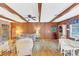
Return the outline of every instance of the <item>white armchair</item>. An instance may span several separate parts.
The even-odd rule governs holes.
[[[32,52],[33,42],[32,38],[26,37],[27,38],[20,39],[16,41],[16,45],[17,51],[18,56],[25,56],[32,55]]]

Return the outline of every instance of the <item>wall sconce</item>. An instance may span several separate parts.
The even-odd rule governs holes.
[[[16,27],[16,36],[20,36],[22,33],[22,28],[20,27]]]
[[[40,27],[38,26],[36,26],[35,29],[36,32],[35,32],[37,36],[40,36]]]

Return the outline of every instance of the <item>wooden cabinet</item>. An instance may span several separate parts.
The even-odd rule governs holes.
[[[11,38],[11,33],[10,29],[11,29],[10,23],[4,21],[0,21],[0,53],[4,52],[2,51],[7,51],[5,52],[10,51],[9,42],[9,41]]]

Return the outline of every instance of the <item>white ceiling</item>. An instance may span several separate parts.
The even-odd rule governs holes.
[[[19,16],[13,14],[6,10],[0,7],[0,15],[7,17],[14,20],[18,22],[26,22],[23,20],[19,18],[21,17],[17,17]],[[6,20],[5,19],[5,21],[6,21]]]
[[[43,3],[42,5],[41,16],[41,20],[40,18],[41,22],[47,22],[51,21],[54,17],[57,17],[55,16],[59,14],[71,5],[74,3]],[[36,3],[8,3],[6,4],[14,10],[21,15],[27,20],[28,20],[27,17],[27,15],[31,14],[31,15],[36,17],[36,21],[32,20],[29,21],[32,22],[38,22],[39,19],[38,18],[39,13],[38,10],[38,4]],[[78,6],[76,7],[68,13],[61,17],[55,20],[54,22],[57,22],[62,21],[66,19],[74,16],[75,15],[77,15],[79,11],[78,12],[79,8]],[[3,15],[7,17],[17,21],[20,22],[26,22],[20,18],[16,15],[12,14],[9,12],[1,8],[0,9],[0,15]],[[3,12],[3,13],[2,14],[2,12]]]
[[[51,21],[54,17],[57,17],[55,16],[59,14],[71,5],[73,4],[71,3],[44,3],[42,7],[41,22],[47,22]]]
[[[79,15],[79,5],[78,5],[72,9],[73,10],[63,16],[55,20],[54,22],[58,22],[63,21],[70,18],[74,16]]]
[[[31,15],[36,17],[36,21],[32,20],[29,22],[38,22],[38,4],[36,3],[7,3],[8,7],[9,6],[21,15],[26,18],[26,20],[28,20],[27,17],[27,15],[31,14]]]

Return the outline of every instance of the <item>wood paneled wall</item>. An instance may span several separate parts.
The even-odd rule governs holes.
[[[51,27],[56,26],[57,26],[57,23],[32,23],[26,22],[28,23],[16,23],[16,31],[18,27],[19,28],[22,30],[21,34],[34,34],[35,32],[35,27],[40,27],[40,35],[42,39],[52,39],[53,37],[51,30]]]

